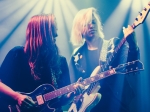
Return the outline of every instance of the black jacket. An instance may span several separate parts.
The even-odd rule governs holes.
[[[122,111],[128,112],[128,107],[133,97],[133,91],[128,81],[128,75],[123,75],[118,74],[111,76],[104,79],[100,80],[100,83],[101,87],[99,91],[102,95],[102,98],[97,106],[95,107],[94,108],[92,112],[121,112],[119,111],[124,112]],[[86,78],[90,76],[92,72],[99,64],[103,64],[103,61],[100,61],[99,59],[102,46],[104,41],[103,39],[99,39],[99,49],[96,51],[90,51],[87,49],[87,45],[85,42],[84,45],[76,49],[72,55],[69,65],[70,77],[72,82],[75,82],[80,77]],[[120,64],[126,63],[132,61],[139,59],[139,49],[136,51],[129,51],[129,48],[128,43],[125,43],[117,53],[117,54],[110,64],[110,66],[115,67]],[[106,59],[110,58],[110,56],[113,52],[115,48],[118,44],[120,40],[117,38],[113,38],[109,40],[108,41],[107,54]]]
[[[9,51],[4,60],[1,66],[0,73],[0,78],[4,84],[5,84],[11,88],[16,91],[28,93],[33,91],[34,90],[39,86],[43,84],[48,84],[46,83],[53,85],[56,89],[59,88],[63,87],[70,84],[70,80],[69,73],[68,65],[65,57],[61,56],[60,57],[60,63],[56,75],[57,88],[54,84],[51,77],[52,77],[52,75],[49,69],[51,68],[44,68],[43,72],[42,70],[42,75],[43,75],[40,80],[36,81],[34,79],[32,75],[31,76],[31,71],[30,67],[28,63],[28,57],[24,52],[24,47],[20,46],[17,46]],[[11,101],[12,100],[5,98],[1,93],[0,95],[0,112],[8,112],[5,110],[6,111],[1,111],[1,109],[6,109],[7,103],[8,105]]]

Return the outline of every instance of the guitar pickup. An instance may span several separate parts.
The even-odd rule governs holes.
[[[44,100],[42,96],[43,95],[40,95],[36,96],[36,97],[38,105],[40,105],[44,104]]]

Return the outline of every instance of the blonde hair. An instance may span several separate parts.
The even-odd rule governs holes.
[[[92,14],[96,19],[97,28],[98,32],[98,36],[101,38],[105,38],[104,37],[102,26],[99,15],[97,14],[97,10],[95,8],[91,7],[92,8],[83,9],[78,12],[75,17],[73,21],[72,31],[71,32],[71,36],[70,40],[73,45],[78,45],[76,46],[81,45],[85,42],[83,41],[85,41],[83,37],[82,39],[82,34],[85,26],[90,22],[92,21]]]

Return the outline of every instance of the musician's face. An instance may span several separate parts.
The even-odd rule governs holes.
[[[90,40],[96,37],[97,35],[97,23],[95,18],[92,14],[92,20],[86,25],[85,26],[82,34],[83,38],[87,39],[85,40]]]

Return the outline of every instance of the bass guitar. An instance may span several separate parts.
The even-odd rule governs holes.
[[[90,84],[85,91],[86,92],[82,95],[77,96],[74,101],[71,105],[69,109],[69,112],[89,112],[100,100],[101,95],[98,93],[97,93],[100,87],[99,84],[99,82],[95,82],[95,83]],[[102,67],[96,67],[93,72],[99,72],[98,73],[106,71],[109,67],[113,61],[117,54],[120,49],[125,42],[127,38],[128,35],[125,35],[123,39],[119,42],[118,46],[115,47],[114,52],[113,51],[112,56],[111,54],[103,65],[100,66]],[[148,4],[140,13],[136,18],[132,25],[131,25],[134,30],[136,27],[144,22],[149,12],[150,8],[150,1]],[[92,76],[94,76],[92,75],[96,73],[92,73],[91,77]]]

